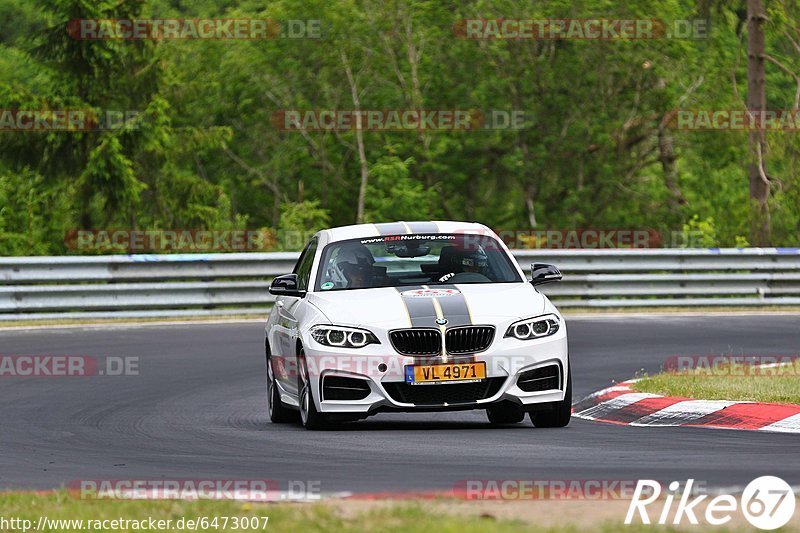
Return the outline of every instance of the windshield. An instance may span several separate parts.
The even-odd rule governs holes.
[[[497,240],[489,236],[462,234],[404,234],[334,242],[326,246],[323,252],[315,290],[324,291],[415,285],[427,285],[463,283],[500,283],[521,282],[520,277],[515,267]]]

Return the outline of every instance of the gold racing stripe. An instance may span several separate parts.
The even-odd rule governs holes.
[[[466,309],[470,324],[473,324],[474,322],[472,318],[471,312],[468,300],[465,294],[459,290],[460,291],[463,298],[464,304]]]
[[[413,328],[413,323],[409,309],[406,301],[402,294],[398,288],[397,294],[400,299],[407,316],[409,325],[409,328]]]

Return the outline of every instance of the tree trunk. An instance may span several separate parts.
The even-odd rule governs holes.
[[[770,184],[766,170],[766,158],[767,150],[765,132],[756,126],[750,130],[749,138],[750,161],[748,166],[749,184],[751,203],[751,217],[750,240],[752,245],[769,247],[771,239],[771,229],[769,205]],[[747,0],[747,45],[748,49],[747,76],[748,89],[747,94],[747,107],[751,112],[760,113],[766,109],[765,66],[765,40],[763,28],[765,17],[762,0]]]
[[[672,215],[677,216],[680,214],[680,206],[687,203],[678,184],[677,157],[674,151],[673,139],[671,133],[665,128],[660,128],[658,133],[659,153],[659,158],[664,176],[665,184],[669,192],[667,203]]]
[[[366,192],[368,181],[368,165],[365,153],[365,148],[361,126],[359,123],[355,128],[356,139],[360,168],[360,181],[357,205],[357,210],[356,223],[361,224],[364,220],[364,212]],[[351,69],[349,61],[345,52],[341,49],[341,57],[350,87],[355,114],[360,117],[360,98],[358,94],[358,88]]]

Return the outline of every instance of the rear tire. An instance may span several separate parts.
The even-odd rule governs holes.
[[[297,420],[297,413],[286,407],[281,400],[277,384],[275,379],[270,350],[268,345],[266,345],[266,355],[267,373],[266,382],[267,404],[269,416],[272,423],[288,423]]]
[[[514,424],[523,421],[525,416],[525,412],[515,405],[498,405],[487,408],[486,412],[489,422],[494,425]]]
[[[329,428],[330,423],[325,414],[321,413],[317,410],[315,400],[308,373],[304,352],[301,348],[299,355],[302,369],[298,378],[300,413],[301,424],[308,430],[324,430]]]
[[[571,368],[568,368],[568,374],[567,385],[564,400],[552,403],[552,409],[541,411],[530,412],[529,415],[534,426],[540,428],[547,428],[564,427],[568,425],[571,419],[572,401]]]

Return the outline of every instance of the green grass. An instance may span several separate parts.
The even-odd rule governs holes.
[[[696,399],[771,402],[800,404],[800,359],[794,363],[759,371],[747,370],[740,367],[719,367],[712,369],[699,369],[682,372],[667,372],[643,378],[633,384],[633,388],[638,391],[669,396],[678,396]]]
[[[432,531],[436,530],[458,532],[518,531],[526,529],[523,523],[501,522],[489,519],[468,520],[460,517],[438,518],[427,514],[420,505],[403,505],[379,511],[343,516],[333,507],[323,504],[253,504],[228,501],[202,501],[154,500],[140,501],[118,500],[81,500],[68,495],[66,491],[49,494],[5,493],[0,496],[0,506],[3,518],[16,517],[30,519],[35,525],[41,515],[50,518],[97,520],[124,518],[137,520],[147,518],[171,520],[174,525],[180,518],[195,519],[202,517],[268,517],[267,528],[248,529],[248,531],[294,532],[299,531],[315,532],[332,531]],[[228,528],[209,529],[216,531],[233,531],[230,519]],[[52,529],[49,531],[67,531],[70,529]]]
[[[305,532],[384,532],[388,531],[419,532],[435,531],[461,533],[529,531],[534,532],[570,533],[587,532],[614,533],[622,528],[622,517],[619,521],[607,520],[600,524],[590,520],[578,525],[562,516],[563,526],[548,528],[535,525],[537,518],[528,516],[528,522],[520,520],[499,519],[489,512],[475,512],[470,502],[458,501],[387,502],[332,501],[310,504],[252,504],[229,501],[159,501],[81,500],[69,495],[65,490],[42,494],[0,492],[0,519],[18,518],[31,520],[34,528],[40,516],[56,519],[111,520],[116,519],[140,520],[149,518],[169,520],[174,524],[181,518],[190,519],[221,517],[268,517],[267,528],[241,529],[236,531]],[[653,527],[639,524],[624,527],[626,532],[635,533],[653,531]],[[741,528],[704,528],[692,527],[691,531],[713,530],[720,533]],[[41,531],[77,531],[69,528],[45,528]],[[235,531],[229,528],[209,528],[204,531]],[[658,531],[674,531],[673,528],[660,527]],[[0,531],[21,531],[21,529],[4,529],[0,525]],[[127,531],[110,528],[103,531]],[[169,531],[180,531],[174,526]],[[604,502],[592,502],[602,506]]]

